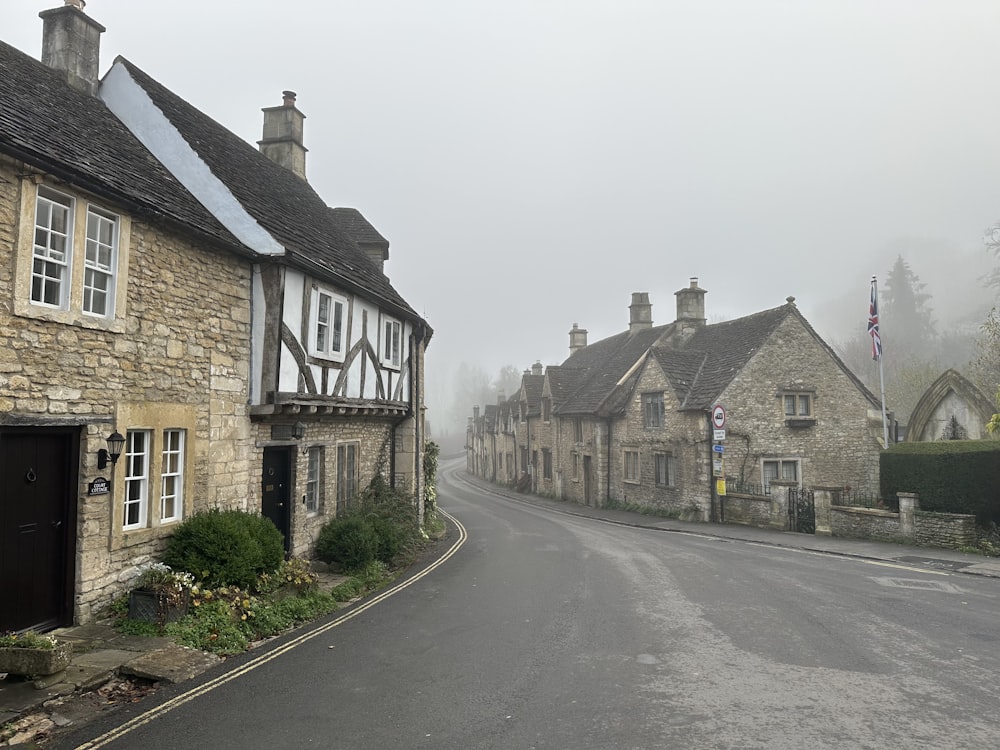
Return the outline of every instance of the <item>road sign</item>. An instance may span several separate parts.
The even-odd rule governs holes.
[[[726,431],[723,429],[713,429],[713,441],[722,441],[726,439]]]
[[[726,422],[726,413],[724,408],[721,404],[715,404],[712,408],[711,416],[714,429],[724,429]]]
[[[717,444],[712,446],[712,450],[716,453],[720,453],[720,454],[724,452],[724,446],[720,444]]]

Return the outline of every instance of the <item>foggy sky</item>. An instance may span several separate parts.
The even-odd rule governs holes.
[[[840,338],[864,326],[870,276],[883,278],[900,251],[927,287],[941,329],[982,295],[975,281],[992,263],[982,246],[983,229],[1000,218],[1000,98],[995,94],[1000,65],[1000,4],[994,0],[637,1],[633,0],[423,0],[315,2],[90,0],[85,12],[108,28],[102,39],[101,75],[119,53],[252,144],[261,137],[262,107],[279,105],[283,89],[295,90],[306,118],[307,177],[329,205],[357,207],[391,243],[387,272],[395,286],[437,331],[428,354],[428,402],[446,400],[447,378],[461,360],[493,373],[503,365],[556,364],[566,357],[571,324],[589,329],[591,342],[627,328],[630,292],[649,291],[657,325],[674,319],[674,292],[698,276],[711,322],[781,305],[790,294],[823,336]],[[62,0],[2,0],[0,38],[36,58],[40,57],[41,12]]]

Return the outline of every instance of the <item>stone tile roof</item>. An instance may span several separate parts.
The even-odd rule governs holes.
[[[366,245],[380,246],[384,248],[384,258],[388,257],[389,243],[361,213],[360,211],[354,208],[339,207],[330,209],[343,231],[359,246]]]
[[[0,42],[0,151],[104,199],[123,205],[136,215],[151,221],[168,221],[174,228],[190,232],[203,239],[239,252],[250,252],[170,174],[111,112],[100,99],[69,86],[62,74],[5,43]]]
[[[121,64],[218,178],[222,181],[247,212],[284,247],[290,260],[351,290],[370,297],[405,317],[420,320],[419,316],[392,286],[385,275],[364,254],[350,236],[356,222],[341,223],[345,214],[331,210],[307,182],[265,156],[257,149],[170,91],[127,60],[119,57],[116,62]]]
[[[492,433],[496,432],[498,411],[497,405],[488,404],[484,406],[483,420],[484,418],[484,428],[487,433]]]
[[[525,396],[527,407],[527,416],[538,416],[542,413],[540,407],[544,381],[544,375],[537,375],[527,371],[522,377],[522,391]]]
[[[565,378],[565,370],[578,369],[578,386],[556,410],[561,415],[584,414],[605,416],[620,413],[637,383],[641,369],[635,366],[646,356],[654,358],[668,378],[682,410],[707,410],[787,318],[795,317],[874,405],[879,402],[820,337],[792,303],[730,321],[703,326],[684,342],[678,343],[674,337],[677,325],[672,323],[631,333],[627,331],[597,342],[572,354],[561,366],[560,377]]]

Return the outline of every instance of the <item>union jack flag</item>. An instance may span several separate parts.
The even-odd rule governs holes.
[[[872,355],[874,361],[880,359],[882,352],[882,345],[879,330],[879,324],[876,280],[874,276],[871,283],[870,302],[868,321],[868,332],[872,339]]]

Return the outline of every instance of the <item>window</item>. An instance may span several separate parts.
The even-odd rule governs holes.
[[[795,394],[787,393],[783,395],[784,413],[787,418],[807,418],[812,416],[812,400],[810,394]]]
[[[576,481],[579,477],[579,470],[580,458],[579,454],[573,454],[572,459],[572,479]]]
[[[799,463],[798,459],[769,459],[762,462],[762,476],[765,489],[774,480],[781,479],[781,480],[799,482]]]
[[[118,225],[117,217],[96,207],[89,206],[87,216],[86,245],[83,290],[83,313],[104,317],[113,311]]]
[[[644,422],[644,428],[659,428],[664,426],[664,401],[662,392],[648,393],[642,395]]]
[[[36,304],[58,308],[67,307],[73,228],[74,200],[39,185],[36,202],[32,271],[31,280],[31,301]]]
[[[543,474],[543,478],[547,480],[552,480],[552,455],[550,450],[544,447],[542,450]]]
[[[337,450],[337,491],[338,513],[342,509],[346,509],[352,501],[357,493],[358,479],[358,468],[357,463],[358,445],[353,443],[338,445]]]
[[[549,422],[551,418],[551,399],[548,397],[543,397],[541,401],[542,414],[542,418],[544,422]]]
[[[579,443],[583,443],[583,423],[581,418],[574,418],[574,438],[575,442]]]
[[[160,518],[161,522],[175,521],[180,519],[183,514],[184,447],[185,430],[173,429],[163,431],[163,441],[161,479]]]
[[[151,435],[149,431],[129,430],[126,437],[126,452],[124,520],[123,528],[127,530],[141,528],[146,526],[148,514],[149,488],[149,457]]]
[[[639,483],[639,455],[638,451],[632,451],[626,450],[624,453],[624,482]]]
[[[669,487],[674,486],[674,460],[672,454],[666,453],[654,453],[654,471],[655,483],[657,487]]]
[[[329,359],[342,360],[344,356],[344,336],[346,299],[325,289],[313,288],[311,311],[311,354],[318,357]]]
[[[316,513],[319,509],[323,460],[323,448],[319,446],[309,447],[305,497],[305,503],[306,511],[310,513]]]
[[[394,368],[399,368],[401,360],[401,324],[396,320],[385,318],[383,321],[383,339],[381,347],[381,356],[382,364]]]

